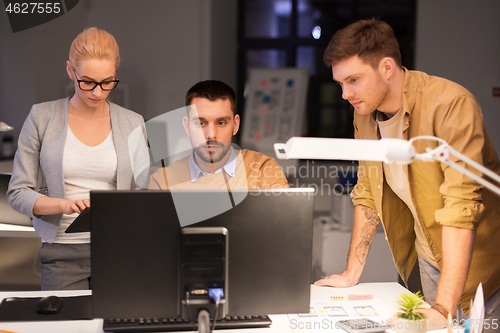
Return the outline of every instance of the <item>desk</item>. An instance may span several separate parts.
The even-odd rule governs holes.
[[[4,224],[0,223],[0,290],[40,290],[40,256],[41,240],[32,227],[27,226]]]
[[[395,301],[402,292],[407,292],[409,291],[397,283],[393,282],[387,283],[366,283],[348,288],[335,288],[311,286],[311,298],[312,302],[319,299],[328,299],[332,296],[345,296],[346,301],[349,294],[363,295],[370,294],[392,314],[396,312],[396,305]],[[5,331],[19,333],[65,333],[70,332],[93,333],[102,333],[102,318],[86,321],[35,322],[0,322],[0,332]],[[229,333],[276,332],[308,332],[312,333],[321,332],[331,332],[336,331],[345,333],[345,331],[339,329],[335,330],[329,329],[322,330],[293,327],[290,320],[292,315],[270,315],[273,322],[271,328],[267,329],[222,330],[220,332]],[[0,299],[8,297],[41,297],[49,295],[67,296],[84,295],[89,295],[92,291],[68,291],[46,292],[38,291],[40,292],[0,292]],[[374,319],[377,321],[385,320],[389,318],[378,317]],[[301,318],[304,322],[311,319],[306,318]],[[343,317],[335,317],[342,319],[346,319]]]
[[[12,173],[13,165],[13,158],[8,158],[0,157],[0,173]]]
[[[39,238],[39,237],[36,233],[33,227],[27,226],[16,225],[0,223],[0,237],[8,237],[31,238]]]

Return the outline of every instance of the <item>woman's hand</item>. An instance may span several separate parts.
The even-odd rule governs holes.
[[[77,200],[45,197],[41,197],[35,201],[33,208],[34,215],[45,215],[68,214],[79,213],[85,209],[85,208],[90,207],[90,199],[75,199]]]
[[[85,208],[90,207],[90,200],[88,199],[80,199],[74,200],[64,199],[61,201],[61,205],[62,213],[66,214],[81,213]]]

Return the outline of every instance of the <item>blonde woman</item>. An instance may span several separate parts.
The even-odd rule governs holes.
[[[133,130],[144,126],[142,116],[108,101],[107,97],[119,82],[117,70],[120,62],[119,48],[112,35],[96,28],[88,28],[78,35],[71,45],[66,68],[69,77],[74,83],[75,93],[72,97],[33,105],[21,131],[11,180],[7,194],[11,205],[15,210],[32,217],[35,230],[42,239],[41,261],[42,267],[42,290],[90,289],[90,233],[65,233],[66,229],[82,210],[90,206],[89,194],[90,190],[132,189],[137,187],[133,174],[128,137]]]

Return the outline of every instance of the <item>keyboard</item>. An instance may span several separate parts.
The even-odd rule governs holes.
[[[190,320],[179,318],[132,318],[130,319],[105,319],[103,325],[103,330],[106,332],[159,332],[195,330],[197,329],[197,320]],[[225,318],[217,320],[215,325],[215,329],[252,328],[256,328],[269,327],[272,323],[271,319],[267,316],[226,316]],[[210,328],[213,324],[213,320],[210,320]]]

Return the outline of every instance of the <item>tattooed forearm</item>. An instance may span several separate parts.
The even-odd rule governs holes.
[[[380,221],[377,211],[373,209],[364,206],[360,206],[363,212],[366,219],[366,222],[362,230],[361,237],[364,238],[373,239],[376,233],[378,225]]]
[[[378,224],[381,222],[376,211],[370,208],[362,206],[362,208],[366,221],[361,230],[360,234],[361,238],[358,244],[355,249],[355,254],[360,264],[364,264],[368,255],[369,251],[377,230]]]

